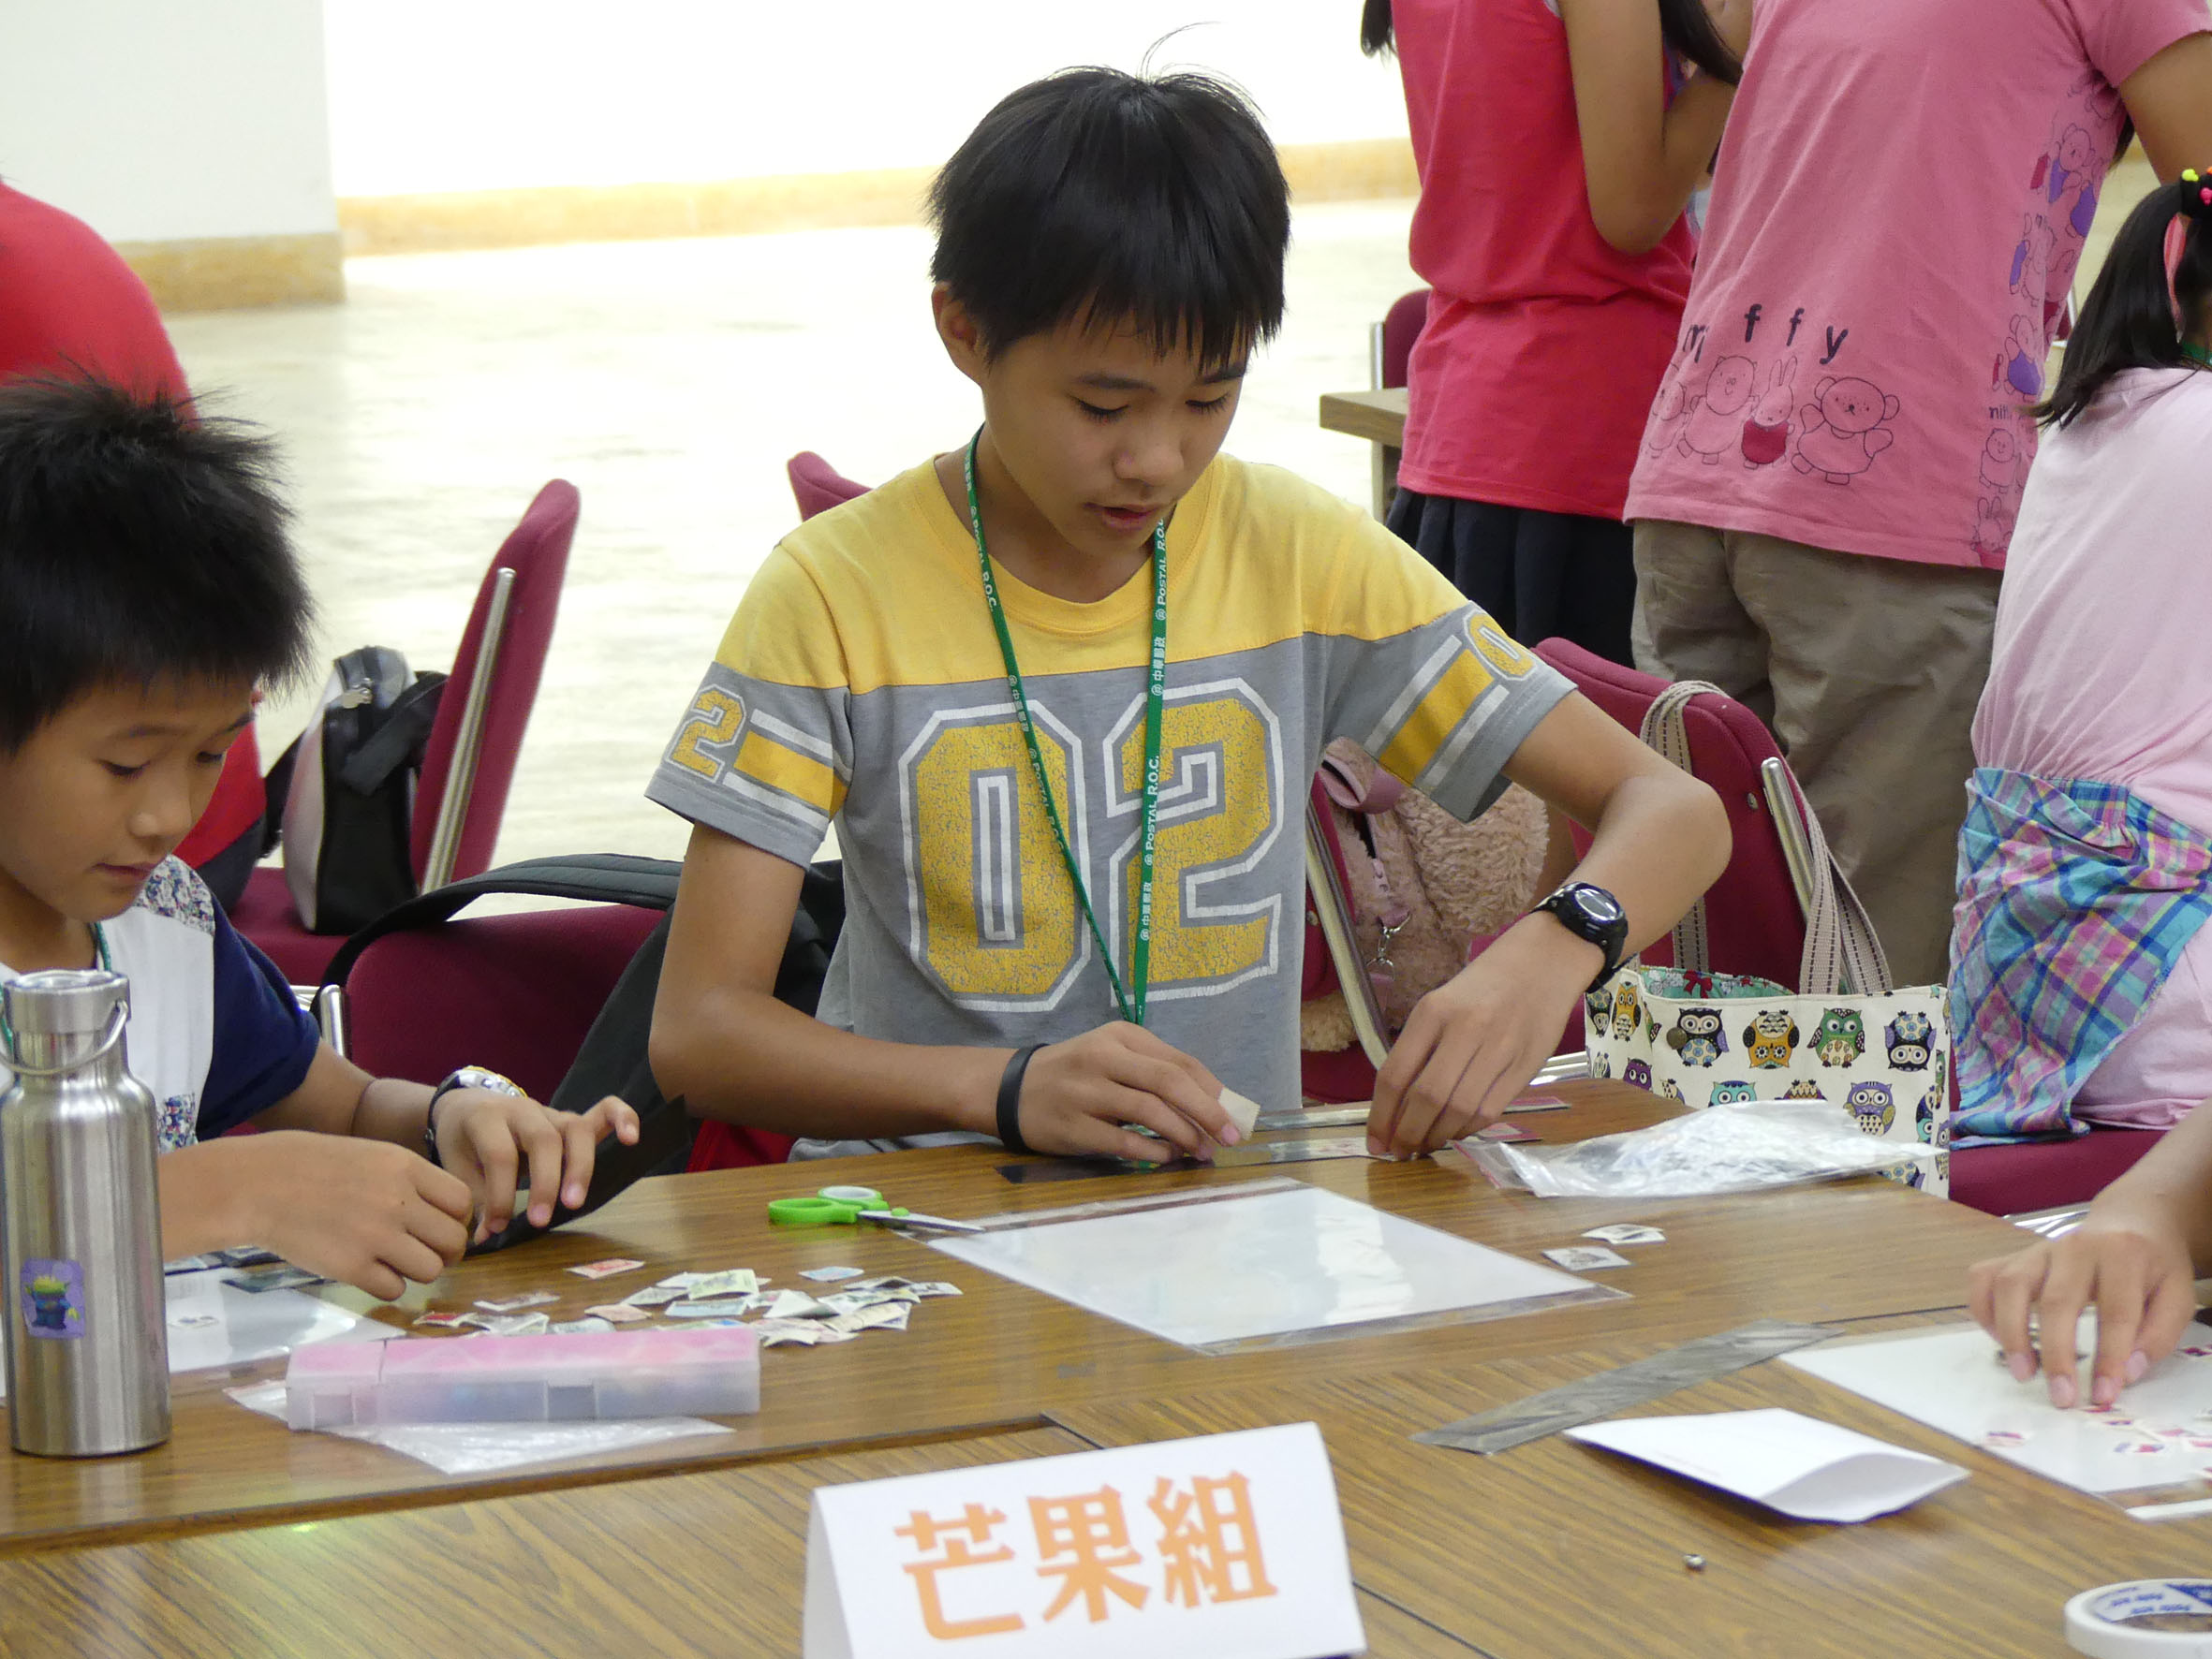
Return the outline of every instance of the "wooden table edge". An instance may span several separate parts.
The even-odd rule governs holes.
[[[274,1513],[268,1505],[209,1510],[135,1520],[13,1534],[0,1538],[0,1562],[37,1555],[189,1537],[538,1493],[807,1461],[826,1457],[985,1439],[999,1435],[1056,1428],[1096,1447],[1096,1442],[1040,1415],[932,1430],[740,1449],[674,1461],[624,1462],[581,1467],[554,1462],[514,1472],[459,1477],[437,1487],[411,1487],[305,1500]]]

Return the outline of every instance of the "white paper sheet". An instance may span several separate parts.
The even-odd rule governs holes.
[[[1225,1188],[1217,1199],[933,1240],[936,1249],[1165,1340],[1199,1348],[1430,1315],[1490,1316],[1620,1294],[1544,1265],[1500,1253],[1314,1186],[1290,1182],[1246,1193]]]
[[[2042,1379],[2016,1383],[1997,1357],[1997,1344],[1971,1324],[1821,1344],[1784,1356],[1783,1361],[2074,1489],[2110,1497],[2140,1515],[2145,1510],[2130,1494],[2159,1492],[2154,1507],[2179,1513],[2205,1513],[2212,1497],[2212,1338],[2194,1327],[2183,1348],[2125,1391],[2113,1410],[2059,1410],[2050,1404]],[[2082,1355],[2094,1354],[2094,1318],[2085,1318],[2078,1337]],[[2086,1359],[2080,1387],[2086,1400],[2089,1384]]]
[[[295,1347],[329,1341],[387,1341],[404,1334],[401,1330],[293,1289],[248,1293],[228,1285],[229,1268],[168,1274],[165,1280],[168,1354],[171,1374],[227,1367],[286,1355]],[[0,1398],[5,1398],[6,1372],[0,1367]]]
[[[1852,1523],[1896,1511],[1968,1476],[1965,1469],[1792,1411],[1763,1410],[1624,1419],[1566,1430],[1568,1437],[1649,1462],[1803,1520]]]

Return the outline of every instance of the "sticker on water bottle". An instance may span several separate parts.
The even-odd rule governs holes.
[[[77,1261],[61,1259],[32,1259],[24,1263],[21,1274],[22,1320],[29,1336],[47,1339],[77,1339],[84,1335],[81,1266]]]

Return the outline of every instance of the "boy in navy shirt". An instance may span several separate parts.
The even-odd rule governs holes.
[[[533,1224],[582,1201],[600,1136],[636,1140],[635,1113],[612,1098],[582,1115],[551,1112],[494,1075],[467,1067],[439,1087],[370,1077],[322,1042],[278,971],[232,928],[196,874],[170,855],[204,808],[231,742],[251,725],[256,691],[296,676],[309,660],[311,608],[272,482],[270,448],[231,422],[199,419],[179,404],[91,382],[31,381],[0,388],[0,980],[39,969],[111,966],[132,981],[126,1062],[160,1106],[162,1243],[170,1258],[255,1243],[299,1266],[388,1298],[438,1276],[469,1244],[509,1224],[523,1160],[528,1163]],[[248,1121],[266,1133],[218,1139]]]

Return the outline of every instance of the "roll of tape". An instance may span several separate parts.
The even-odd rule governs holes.
[[[2065,1631],[2074,1650],[2097,1659],[2212,1659],[2212,1578],[2143,1579],[2110,1585],[2079,1593],[2065,1606]]]

